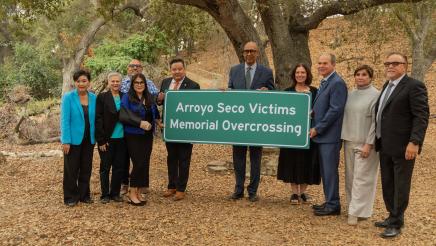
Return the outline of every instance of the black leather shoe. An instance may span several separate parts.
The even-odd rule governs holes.
[[[65,202],[65,205],[69,207],[73,207],[77,205],[77,202],[75,201],[68,201],[70,202]]]
[[[233,193],[230,197],[230,199],[234,200],[238,200],[243,198],[244,196],[244,194],[242,193],[235,193],[237,192]]]
[[[397,236],[401,233],[401,229],[399,228],[388,227],[379,235],[383,238],[392,238]]]
[[[92,204],[94,201],[90,198],[87,198],[80,200],[81,203]]]
[[[314,214],[317,216],[327,216],[336,215],[340,215],[340,208],[335,209],[327,207],[323,207],[325,208],[319,209],[314,210]]]
[[[123,202],[123,198],[120,196],[114,196],[109,199],[113,200],[115,202]]]
[[[316,210],[324,209],[326,205],[326,203],[322,203],[324,204],[317,204],[319,205],[316,204],[312,205],[312,207],[315,211]]]
[[[110,198],[105,196],[106,197],[102,197],[100,200],[100,201],[102,204],[106,204],[110,202]]]
[[[251,202],[257,202],[259,199],[257,195],[255,194],[251,195],[249,195],[248,200]]]
[[[382,221],[378,221],[374,223],[374,226],[377,227],[381,228],[385,228],[389,226],[388,219],[386,219]]]

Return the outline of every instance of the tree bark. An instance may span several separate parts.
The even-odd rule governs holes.
[[[411,76],[417,80],[424,81],[426,73],[431,66],[436,57],[436,44],[434,41],[435,35],[433,31],[435,30],[434,23],[432,20],[433,16],[432,15],[435,4],[429,1],[425,1],[412,6],[411,17],[413,21],[410,20],[403,11],[399,9],[395,9],[395,14],[399,20],[410,39],[412,47],[412,63]],[[411,24],[415,22],[415,25]]]
[[[63,78],[62,94],[63,94],[71,90],[74,86],[72,78],[74,71],[79,69],[84,59],[86,53],[89,48],[94,41],[95,37],[97,33],[110,19],[103,17],[99,17],[92,21],[84,34],[81,39],[78,46],[71,57],[64,58],[63,61],[64,65],[62,70]],[[119,6],[110,13],[110,17],[113,18],[114,17],[123,11],[129,9],[133,10],[136,15],[142,17],[147,6],[148,0],[143,0],[141,1],[127,1],[123,4]]]
[[[265,43],[262,41],[253,24],[238,2],[238,0],[167,0],[170,2],[181,4],[194,6],[207,12],[216,20],[226,33],[232,44],[240,62],[244,62],[243,55],[243,47],[247,42],[252,41],[256,42],[258,44],[260,53],[258,60],[259,63],[269,67],[269,63],[265,51]]]

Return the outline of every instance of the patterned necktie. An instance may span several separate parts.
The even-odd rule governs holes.
[[[377,115],[376,119],[377,123],[376,130],[376,134],[377,138],[380,138],[381,136],[381,116],[386,103],[390,95],[392,89],[394,85],[392,82],[390,82],[387,87],[385,92],[384,97]]]
[[[246,89],[249,89],[251,85],[251,69],[253,69],[249,66],[247,69],[245,76],[245,85]]]
[[[326,79],[322,79],[320,85],[318,89],[318,95],[325,86],[327,82],[327,80]]]

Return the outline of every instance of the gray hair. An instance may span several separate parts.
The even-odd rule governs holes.
[[[107,79],[109,82],[110,78],[116,76],[120,78],[121,81],[122,79],[122,75],[120,73],[116,72],[110,72],[109,74],[108,72]]]
[[[332,64],[336,64],[336,56],[334,54],[330,53],[323,53],[319,56],[321,57],[322,56],[326,56],[330,57],[330,60]]]

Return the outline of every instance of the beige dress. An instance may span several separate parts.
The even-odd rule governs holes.
[[[366,219],[372,215],[373,205],[375,197],[379,160],[378,155],[373,148],[367,158],[360,158],[361,149],[365,143],[374,145],[375,139],[375,111],[374,106],[379,95],[379,91],[371,85],[366,87],[355,89],[348,94],[347,102],[345,108],[341,137],[344,141],[345,171],[345,180],[346,196],[348,204],[348,214]]]

